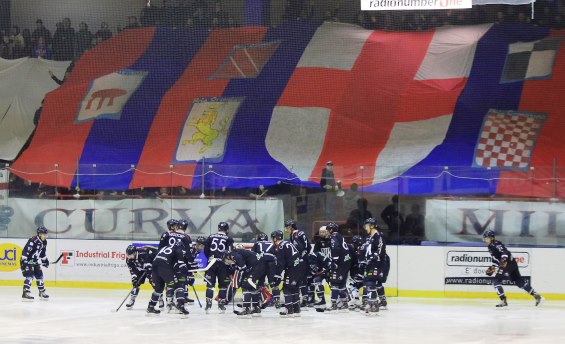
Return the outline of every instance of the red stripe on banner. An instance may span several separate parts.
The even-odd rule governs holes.
[[[534,170],[528,172],[510,171],[504,171],[500,173],[500,180],[497,186],[497,193],[540,197],[565,197],[565,184],[555,182],[556,178],[565,178],[564,171],[553,171],[554,159],[561,160],[565,154],[565,112],[563,106],[562,93],[555,90],[563,89],[565,82],[565,50],[562,42],[553,67],[552,78],[545,80],[528,80],[524,82],[519,110],[531,112],[547,112],[547,118],[537,140],[531,161]],[[551,30],[550,37],[565,37],[565,32],[557,30]]]
[[[397,119],[399,107],[402,102],[402,94],[409,98],[408,90],[433,38],[434,32],[416,33],[388,32],[375,31],[367,40],[352,70],[350,79],[345,92],[331,114],[324,146],[311,180],[318,181],[326,161],[332,160],[337,167],[335,172],[336,178],[351,179],[358,177],[360,159],[366,167],[364,176],[372,176],[374,172],[374,165],[377,157],[386,144],[391,130]],[[372,184],[372,178],[367,178],[365,185]],[[351,151],[359,153],[352,156]]]
[[[318,68],[299,68],[295,70],[277,104],[277,106],[312,107],[320,107],[332,109],[336,106],[339,100],[343,95],[351,77],[351,72],[342,70]]]
[[[25,179],[57,186],[69,186],[72,182],[85,141],[90,131],[93,122],[87,122],[78,124],[74,123],[80,104],[89,87],[91,80],[127,67],[134,63],[144,52],[151,43],[153,38],[154,28],[145,28],[136,30],[128,30],[85,53],[77,63],[71,74],[60,87],[46,96],[39,123],[30,146],[14,164],[13,172]],[[54,173],[44,173],[55,169],[54,164],[59,164]]]
[[[222,95],[230,80],[209,80],[209,78],[224,61],[226,57],[235,45],[242,44],[251,44],[261,42],[267,30],[267,26],[235,29],[217,30],[212,31],[205,44],[195,57],[183,74],[165,95],[162,100],[147,139],[137,167],[139,171],[135,173],[129,188],[136,188],[142,185],[147,186],[161,186],[165,185],[191,187],[192,183],[192,176],[196,168],[196,164],[174,165],[172,172],[169,168],[174,155],[180,132],[192,103],[195,98],[210,97],[218,97]]]

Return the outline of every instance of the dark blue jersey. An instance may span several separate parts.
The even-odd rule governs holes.
[[[503,259],[504,260],[508,260],[510,263],[513,259],[512,255],[507,249],[504,244],[497,240],[493,240],[488,246],[488,249],[490,254],[492,258],[492,263],[497,266],[499,266]]]
[[[330,239],[330,249],[332,261],[335,263],[350,260],[349,247],[343,238],[341,234],[336,232],[331,234]]]
[[[380,232],[377,231],[368,238],[366,247],[365,248],[365,257],[368,264],[372,263],[378,265],[385,262],[386,252],[386,245]]]
[[[300,264],[301,260],[300,254],[294,245],[287,241],[283,241],[285,240],[279,242],[276,248],[277,267],[276,269],[277,273],[276,274],[280,276],[282,271],[296,267]]]
[[[136,257],[132,259],[126,257],[126,265],[128,266],[130,273],[134,278],[140,276],[144,272],[148,275],[150,275],[153,261],[157,253],[157,249],[153,247],[149,246],[144,246],[137,249]]]
[[[300,253],[302,257],[306,256],[310,251],[311,249],[311,245],[306,235],[303,231],[299,230],[295,230],[291,233],[289,241],[296,247]]]
[[[236,249],[232,252],[232,256],[234,261],[234,266],[237,270],[244,271],[250,271],[254,266],[258,264],[261,255],[246,249]]]
[[[314,252],[319,252],[325,256],[326,257],[331,257],[331,245],[330,238],[322,238],[320,237],[316,242],[314,246]]]
[[[275,256],[275,246],[273,242],[269,241],[258,241],[256,242],[255,242],[251,250],[256,253],[267,255]]]
[[[207,258],[216,257],[214,258],[221,259],[224,252],[228,252],[233,250],[233,245],[234,241],[227,234],[222,232],[218,232],[210,235],[205,243],[204,252]]]
[[[158,251],[154,260],[155,264],[158,261],[163,261],[173,269],[174,266],[175,270],[181,270],[186,268],[186,264],[184,260],[182,245],[179,241],[172,246],[166,246],[162,248]]]
[[[41,263],[46,260],[46,255],[47,239],[43,241],[37,236],[32,236],[27,242],[22,251],[21,262],[24,263]]]

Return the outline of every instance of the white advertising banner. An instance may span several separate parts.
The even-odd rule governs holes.
[[[201,235],[206,236],[217,231],[217,224],[223,220],[230,225],[229,234],[238,241],[251,241],[260,232],[268,233],[283,226],[284,218],[283,205],[281,200],[275,199],[253,200],[237,200],[227,199],[217,200],[195,199],[134,199],[112,200],[47,200],[10,198],[7,203],[13,214],[5,236],[14,237],[28,237],[35,234],[36,228],[41,225],[47,228],[51,237],[62,238],[146,240],[157,240],[166,229],[166,221],[170,219],[185,219],[189,221],[187,233],[194,237]]]
[[[483,201],[471,200],[460,201],[456,200],[435,200],[431,199],[426,201],[426,214],[425,218],[426,238],[431,241],[444,242],[482,242],[482,233],[486,230],[493,230],[501,241],[505,244],[538,245],[565,245],[565,204],[556,202]]]
[[[492,285],[492,277],[486,276],[486,270],[489,266],[493,265],[491,257],[486,247],[483,249],[458,247],[447,251],[446,257],[445,280],[446,285]],[[531,275],[530,252],[521,248],[511,251],[513,257],[517,262],[521,275],[528,279]],[[502,284],[514,284],[510,281],[504,280]]]
[[[361,0],[361,10],[369,11],[382,10],[426,10],[449,9],[456,9],[471,8],[474,0]]]

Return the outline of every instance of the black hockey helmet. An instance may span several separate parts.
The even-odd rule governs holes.
[[[271,238],[274,240],[283,240],[283,232],[280,230],[276,230],[271,233]]]
[[[218,230],[227,233],[229,229],[229,226],[227,222],[220,222],[218,225]]]
[[[37,228],[37,235],[44,234],[48,234],[48,230],[43,226],[41,226]]]
[[[297,229],[297,225],[295,221],[291,219],[285,221],[284,226],[286,228],[291,227],[293,229]]]
[[[167,228],[170,230],[174,230],[177,225],[178,225],[178,221],[174,219],[171,219],[167,221]]]
[[[326,227],[327,230],[331,232],[329,233],[334,233],[339,232],[339,228],[338,224],[334,222],[331,222],[327,224]]]
[[[367,225],[368,224],[375,227],[378,227],[377,220],[375,218],[371,217],[372,218],[368,218],[364,221],[364,225]]]
[[[126,255],[128,255],[128,256],[136,253],[137,252],[137,248],[133,245],[128,245],[126,249]]]
[[[494,240],[495,236],[495,232],[491,230],[487,230],[483,232],[483,239],[488,238],[486,237],[493,238]]]
[[[268,241],[269,239],[268,240],[268,235],[264,233],[261,233],[257,235],[257,237],[256,241]]]
[[[178,225],[179,229],[183,230],[183,232],[184,230],[185,232],[188,227],[189,223],[186,219],[182,219],[178,221]]]
[[[206,243],[207,239],[207,238],[203,236],[199,236],[198,238],[197,236],[196,242],[197,244],[201,244],[204,245]]]
[[[354,246],[358,247],[362,245],[363,241],[362,237],[358,235],[356,235],[352,237],[351,242]]]

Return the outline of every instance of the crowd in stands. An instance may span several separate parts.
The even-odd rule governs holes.
[[[115,31],[111,30],[106,22],[102,22],[100,28],[91,31],[86,22],[80,22],[76,31],[69,17],[58,23],[53,34],[43,24],[42,19],[37,19],[35,29],[21,28],[14,24],[10,30],[0,30],[0,57],[7,59],[14,59],[28,56],[63,61],[73,60],[81,56],[84,52],[122,30],[154,25],[195,28],[226,28],[239,26],[232,14],[225,10],[224,1],[197,1],[191,0],[179,1],[163,0],[162,6],[151,5],[143,7],[138,20],[137,16],[128,16],[126,26],[118,26]],[[445,25],[464,25],[486,23],[517,23],[539,25],[559,29],[565,28],[565,0],[540,0],[531,5],[477,5],[471,9],[455,10],[387,11],[361,11],[352,9],[349,2],[335,2],[333,7],[328,5],[321,8],[318,1],[288,0],[281,21],[299,20],[332,21],[353,23],[372,30],[398,31],[415,31],[426,30]]]

